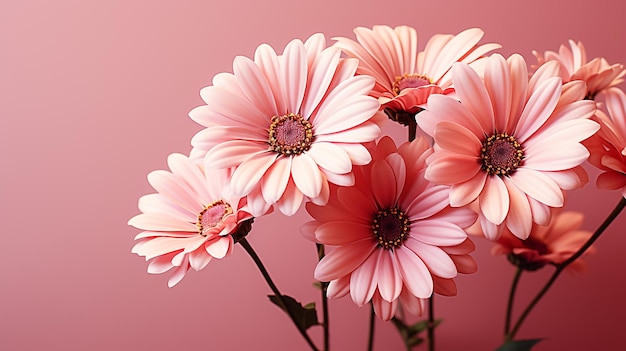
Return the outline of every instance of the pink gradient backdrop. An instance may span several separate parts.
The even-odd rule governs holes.
[[[200,128],[187,117],[188,111],[200,104],[199,89],[209,84],[214,73],[230,70],[235,55],[251,56],[258,45],[267,42],[280,51],[289,40],[323,32],[327,37],[351,35],[355,26],[408,24],[418,29],[422,45],[434,33],[456,33],[471,26],[485,29],[485,41],[502,43],[502,54],[521,53],[532,63],[531,50],[556,49],[569,38],[584,41],[590,57],[604,56],[611,62],[626,62],[626,43],[623,24],[625,6],[620,0],[570,1],[565,8],[548,1],[423,1],[399,0],[386,3],[379,1],[192,1],[58,1],[2,1],[0,8],[0,220],[2,225],[0,251],[0,350],[306,350],[306,346],[288,320],[265,296],[270,292],[249,257],[239,246],[228,260],[211,263],[203,272],[192,272],[173,290],[166,287],[167,276],[147,275],[144,259],[129,253],[136,230],[125,224],[137,212],[137,197],[152,191],[145,178],[148,171],[164,168],[168,153],[189,151],[189,139]],[[623,260],[625,213],[597,243],[597,254],[588,258],[589,272],[579,276],[564,274],[528,320],[519,337],[547,337],[536,350],[618,350],[623,342],[626,284]],[[478,274],[458,278],[460,294],[455,298],[437,298],[436,313],[445,320],[437,332],[439,350],[493,350],[500,341],[505,301],[514,269],[501,257],[490,257],[488,242],[477,240]],[[298,228],[307,218],[303,211],[289,219],[277,214],[257,220],[250,239],[283,291],[305,301],[319,301],[319,292],[310,286],[316,259],[314,246],[302,238]],[[349,298],[331,301],[332,345],[333,350],[365,349],[368,309],[358,309]],[[619,199],[618,193],[596,192],[592,184],[571,194],[568,208],[587,211],[586,228],[592,230]],[[376,350],[402,350],[402,344],[392,325],[379,322],[375,338]],[[548,275],[547,271],[524,276],[520,297],[527,301]],[[389,128],[399,141],[406,137],[399,128]],[[318,327],[312,332],[319,343],[321,333]]]

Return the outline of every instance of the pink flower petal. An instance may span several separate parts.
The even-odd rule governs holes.
[[[192,269],[196,271],[200,271],[208,265],[212,259],[212,256],[208,254],[201,249],[200,250],[196,250],[188,254],[189,259],[189,263]]]
[[[420,258],[426,265],[432,274],[445,278],[454,278],[457,274],[457,270],[450,256],[439,247],[425,244],[417,240],[406,240],[404,245],[420,257]]]
[[[218,259],[224,258],[229,252],[234,244],[232,236],[228,235],[229,236],[224,236],[217,239],[206,245],[205,249],[207,253],[214,257]]]
[[[500,131],[505,131],[510,117],[512,98],[511,74],[509,65],[505,59],[499,55],[492,55],[489,63],[486,67],[484,82],[489,95],[491,99],[491,103],[493,107],[495,119],[495,130]]]
[[[428,298],[432,295],[433,289],[433,281],[431,275],[423,261],[413,252],[407,248],[400,246],[395,251],[399,268],[402,275],[405,286],[412,294],[419,298]]]
[[[467,238],[467,234],[460,228],[457,225],[439,220],[430,219],[432,220],[424,220],[417,222],[411,224],[411,238],[422,241],[424,243],[437,246],[451,246],[460,244]]]
[[[242,163],[239,166],[234,172],[231,179],[232,192],[237,196],[244,196],[250,193],[259,183],[264,174],[275,161],[278,155],[277,153],[265,153],[259,154],[247,159]]]
[[[482,145],[481,141],[474,134],[464,127],[456,123],[446,121],[442,121],[436,126],[434,141],[441,148],[457,154],[468,156],[476,158],[480,154]]]
[[[350,274],[341,278],[331,281],[328,286],[327,291],[327,298],[339,298],[347,295],[350,291]]]
[[[464,182],[457,184],[452,185],[450,192],[450,205],[454,207],[461,207],[466,205],[470,203],[476,199],[482,191],[484,187],[488,174],[485,172],[479,172],[474,177]]]
[[[596,181],[596,185],[598,189],[607,190],[615,190],[624,188],[626,185],[626,176],[622,173],[611,171],[605,172],[599,175]]]
[[[312,145],[310,149],[305,153],[308,155],[321,167],[333,173],[342,174],[350,172],[352,169],[352,163],[347,153],[339,146],[332,143],[324,142],[317,142]]]
[[[353,165],[365,165],[371,162],[371,156],[368,150],[364,146],[360,144],[342,143],[335,143],[333,144],[340,147],[347,153]]]
[[[283,195],[276,204],[278,208],[283,214],[287,216],[291,216],[295,214],[298,210],[303,200],[303,194],[297,187],[293,181],[293,179],[290,179]]]
[[[458,123],[470,131],[475,135],[484,135],[485,131],[476,118],[457,100],[452,97],[444,95],[431,95],[428,100],[428,105],[429,109],[421,112],[416,116],[416,120],[420,128],[432,138],[435,134],[436,127],[443,119],[454,123]],[[487,132],[491,132],[491,127]]]
[[[378,271],[377,267],[382,250],[376,250],[358,267],[352,272],[350,280],[350,292],[352,299],[358,306],[362,306],[369,302],[376,289],[378,277]]]
[[[234,74],[245,97],[264,114],[269,117],[274,116],[279,114],[278,110],[275,104],[274,95],[267,80],[265,78],[262,71],[253,61],[246,57],[239,56],[234,59],[233,64]]]
[[[506,217],[509,211],[509,205],[510,201],[507,189],[502,179],[498,176],[489,176],[486,181],[483,191],[479,197],[480,208],[483,214],[487,219],[495,224],[501,224]]]
[[[479,172],[481,168],[477,156],[470,157],[470,156],[455,154],[442,150],[429,157],[428,162],[429,164],[425,174],[425,178],[432,182],[440,184],[456,184],[470,180],[473,177]]]
[[[377,246],[376,242],[368,238],[361,241],[355,242],[348,245],[338,247],[328,253],[318,264],[314,272],[314,276],[316,280],[327,282],[338,279],[351,273],[367,259]]]
[[[391,320],[394,316],[396,312],[397,308],[397,304],[398,300],[395,300],[391,302],[386,301],[378,294],[374,294],[372,300],[372,305],[375,313],[381,320],[386,321]]]
[[[194,223],[197,219],[198,213],[186,210],[176,204],[161,194],[155,193],[153,194],[148,194],[140,197],[138,203],[139,210],[144,213],[151,213],[165,215],[169,217],[174,217],[184,221]]]
[[[261,178],[261,188],[263,197],[267,203],[272,204],[278,201],[283,194],[285,190],[291,174],[292,157],[281,157],[283,156],[277,158],[273,165],[268,170],[265,177]]]
[[[172,288],[173,287],[179,283],[184,277],[186,273],[189,269],[190,268],[189,264],[185,262],[185,263],[176,268],[173,272],[168,281],[168,287]]]
[[[411,221],[415,221],[430,217],[441,211],[449,205],[449,192],[450,188],[447,186],[431,186],[412,200],[414,200],[405,208]]]
[[[523,110],[514,134],[519,142],[523,143],[541,127],[551,115],[555,108],[560,96],[561,90],[561,79],[557,77],[547,79],[543,84],[542,83],[530,97]]]
[[[327,245],[342,245],[368,238],[374,240],[370,225],[367,225],[360,223],[348,221],[337,222],[328,222],[320,224],[315,233],[316,239],[321,243]]]
[[[396,204],[397,198],[396,189],[397,191],[396,180],[392,168],[386,161],[378,161],[373,164],[372,169],[372,184],[371,184],[375,198],[380,208],[387,208],[392,207]]]
[[[560,188],[549,177],[538,171],[521,167],[509,177],[517,187],[529,196],[551,207],[559,207],[563,206],[563,194]]]
[[[293,157],[291,171],[294,183],[301,192],[306,196],[313,198],[319,196],[322,186],[322,175],[319,168],[316,163],[307,153],[305,153]]]
[[[530,234],[532,226],[532,212],[526,196],[512,181],[505,177],[503,179],[508,191],[510,199],[510,207],[506,225],[512,233],[520,239],[525,240]]]
[[[287,109],[284,89],[286,88],[280,83],[280,66],[277,54],[272,47],[267,44],[261,44],[255,52],[254,60],[268,82],[272,90],[277,111],[286,111]]]
[[[195,224],[176,218],[154,213],[143,213],[133,217],[129,220],[128,224],[142,230],[161,231],[183,231],[196,233],[198,230]]]
[[[469,52],[481,39],[484,33],[480,28],[471,28],[459,33],[451,38],[442,49],[432,67],[430,73],[433,79],[437,80],[457,61]]]
[[[452,69],[452,75],[455,86],[456,92],[463,105],[476,119],[480,124],[484,133],[492,133],[494,124],[494,112],[488,92],[482,80],[475,71],[466,64],[460,63],[455,63]],[[492,56],[491,60],[496,60]],[[494,56],[498,56],[496,53]]]
[[[320,117],[322,113],[333,117],[331,118],[326,118],[321,122],[316,118],[315,132],[317,135],[328,134],[339,132],[349,129],[366,122],[371,119],[378,110],[380,106],[379,102],[371,97],[364,96],[362,97],[353,97],[348,100],[341,101],[341,104],[337,103],[317,113]]]
[[[363,221],[363,224],[370,224],[374,216],[378,210],[375,200],[370,196],[365,195],[362,191],[355,187],[347,188],[343,187],[338,189],[337,193],[337,197],[339,201],[344,208],[351,208],[351,215]]]
[[[357,111],[362,114],[350,123],[350,127],[359,124],[372,117],[378,108],[375,105],[379,104],[375,99],[364,96],[372,89],[374,82],[373,77],[365,76],[355,76],[347,79],[341,82],[331,91],[321,104],[312,121],[317,131],[324,134],[331,133],[338,130],[332,126],[341,121],[332,117],[337,113],[345,113],[350,112],[346,110],[354,99],[358,97],[357,101],[362,105]],[[345,126],[339,129],[345,129]],[[325,127],[328,131],[324,131]],[[345,112],[338,112],[343,110]]]
[[[390,302],[396,300],[400,295],[402,288],[402,276],[397,265],[395,254],[390,250],[381,250],[378,266],[378,272],[377,276],[378,284],[378,290],[383,300]]]
[[[310,70],[311,72],[309,78],[308,87],[302,107],[302,115],[307,117],[311,115],[325,95],[336,71],[340,58],[341,50],[322,50],[317,54]],[[309,60],[315,51],[306,50],[309,52]]]
[[[283,87],[284,85],[287,99],[287,110],[295,113],[299,112],[306,89],[307,75],[308,66],[307,61],[307,55],[303,43],[297,39],[289,42],[283,52],[280,76]]]
[[[199,212],[199,210],[203,208],[203,204],[199,200],[193,190],[184,184],[182,184],[177,180],[176,176],[169,172],[164,170],[158,170],[148,173],[148,181],[156,191],[183,208],[190,212]]]
[[[317,142],[328,142],[351,143],[365,143],[373,140],[380,136],[381,131],[379,126],[372,122],[367,122],[350,129],[335,133],[329,134],[324,134],[316,136]]]
[[[540,171],[556,171],[573,168],[582,164],[589,157],[589,151],[582,144],[569,142],[563,142],[559,143],[551,143],[542,147],[538,146],[531,149],[525,150],[525,154],[524,167]]]
[[[260,154],[268,153],[267,143],[259,143],[242,140],[230,140],[216,145],[210,150],[207,153],[204,160],[206,167],[214,169],[228,168],[236,166],[240,164],[249,158],[254,157]]]

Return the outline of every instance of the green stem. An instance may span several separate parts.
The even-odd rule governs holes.
[[[329,351],[329,318],[328,301],[327,294],[328,286],[329,282],[320,282],[321,286],[322,296],[323,318],[324,351]],[[320,244],[316,244],[317,248],[318,255],[318,259],[321,260],[325,255],[325,249],[324,245]]]
[[[296,318],[291,310],[286,306],[288,306],[283,296],[280,292],[277,287],[272,280],[262,262],[245,237],[239,241],[239,242],[254,261],[269,286],[282,305],[281,307],[285,310],[303,337],[309,345],[312,350],[319,351],[315,345],[306,332],[306,330],[300,327],[298,323],[296,322]]]
[[[434,306],[434,292],[433,295],[429,298],[428,317],[428,324],[427,328],[428,338],[428,350],[430,351],[434,351],[435,349],[435,329]]]
[[[408,141],[410,142],[416,139],[417,124],[416,122],[413,118],[408,124]]]
[[[512,284],[508,300],[507,307],[505,323],[505,329],[504,334],[505,338],[509,334],[512,315],[513,304],[516,292],[517,286],[519,282],[521,275],[523,271],[522,268],[518,267],[515,273]]]
[[[373,349],[374,332],[375,326],[375,314],[373,306],[373,304],[370,304],[371,308],[370,314],[369,325],[368,347],[367,349],[368,351],[372,351]]]
[[[523,312],[511,332],[505,338],[506,341],[513,340],[522,324],[530,312],[546,293],[564,269],[582,255],[599,237],[615,219],[626,206],[626,199],[622,197],[619,202],[613,210],[585,244],[567,260],[560,264],[557,264],[553,274],[544,286]]]

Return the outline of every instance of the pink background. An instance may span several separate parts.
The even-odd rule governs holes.
[[[626,41],[623,28],[624,4],[618,0],[569,1],[565,8],[548,1],[355,1],[186,1],[172,2],[108,0],[99,2],[59,0],[55,1],[3,1],[0,5],[0,238],[0,350],[250,350],[306,350],[306,345],[285,316],[266,300],[269,289],[245,252],[238,246],[232,256],[188,275],[175,289],[166,288],[167,275],[148,275],[143,259],[129,252],[137,230],[125,224],[137,212],[137,197],[152,191],[145,178],[149,170],[163,169],[169,152],[189,152],[189,139],[200,128],[186,116],[189,110],[201,103],[199,92],[217,72],[230,71],[235,55],[251,56],[257,46],[265,41],[280,51],[289,40],[323,32],[327,37],[352,35],[355,26],[408,24],[418,29],[422,47],[434,33],[455,33],[470,27],[482,27],[486,33],[484,41],[503,44],[502,54],[521,53],[532,63],[531,49],[553,50],[570,38],[583,41],[590,57],[603,56],[611,62],[626,62]],[[597,254],[588,258],[589,272],[582,275],[564,274],[526,322],[519,337],[547,337],[536,350],[618,350],[623,342],[626,285],[623,260],[625,213],[597,243]],[[505,303],[514,268],[502,257],[489,256],[490,243],[477,239],[478,274],[458,277],[459,297],[436,299],[436,314],[445,320],[437,332],[439,350],[493,350],[500,342]],[[306,302],[319,300],[319,292],[310,286],[316,259],[314,246],[302,238],[298,228],[307,218],[302,211],[290,219],[277,214],[257,220],[250,240],[284,292]],[[368,309],[359,309],[349,298],[331,301],[332,349],[337,350],[365,349]],[[595,191],[592,184],[571,194],[568,208],[587,212],[586,228],[592,231],[620,198],[617,193]],[[377,323],[376,350],[402,350],[402,344],[391,324]],[[551,271],[524,275],[520,297],[526,302]],[[396,127],[388,129],[402,141],[406,135]],[[313,337],[321,345],[321,329],[313,328]]]

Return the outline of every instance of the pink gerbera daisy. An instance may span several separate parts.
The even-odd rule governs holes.
[[[329,182],[340,185],[353,185],[352,165],[368,164],[371,156],[363,145],[376,139],[381,132],[375,118],[380,107],[378,101],[367,95],[375,83],[372,77],[355,75],[357,60],[340,58],[340,49],[325,47],[324,35],[316,34],[303,43],[299,40],[293,40],[286,47],[282,55],[277,55],[271,47],[265,44],[258,47],[253,60],[238,56],[233,63],[234,74],[222,73],[214,77],[212,86],[202,89],[201,95],[206,104],[191,111],[190,117],[206,128],[195,135],[192,141],[194,155],[205,154],[204,163],[209,168],[235,168],[231,182],[232,190],[239,196],[247,196],[253,214],[262,213],[267,206],[275,204],[283,214],[292,215],[297,211],[304,197],[323,205],[328,199]]]
[[[425,159],[431,152],[428,142],[422,137],[397,149],[390,137],[383,137],[374,152],[372,164],[355,169],[355,186],[338,188],[325,207],[308,203],[306,209],[315,220],[305,224],[302,229],[305,236],[322,244],[336,247],[319,262],[314,274],[316,279],[330,282],[328,296],[337,297],[345,295],[349,292],[354,302],[360,306],[372,301],[376,312],[382,319],[389,320],[395,313],[398,301],[417,314],[422,310],[420,299],[429,298],[433,291],[448,295],[457,293],[453,279],[458,272],[469,273],[476,271],[476,264],[468,254],[475,248],[463,228],[470,226],[476,219],[475,213],[468,209],[450,208],[448,198],[449,186],[432,184],[424,179]]]
[[[599,189],[612,190],[620,190],[624,198],[626,198],[626,94],[618,88],[611,88],[604,91],[600,96],[606,107],[608,114],[601,110],[598,110],[595,117],[601,126],[599,132],[586,142],[591,154],[589,160],[593,165],[603,171],[597,179],[596,184]]]
[[[505,230],[491,251],[493,255],[502,254],[507,255],[510,262],[525,270],[536,270],[548,264],[558,265],[566,261],[584,245],[592,235],[591,231],[580,230],[584,217],[583,213],[575,212],[561,212],[556,210],[548,226],[533,225],[530,236],[523,241],[511,234],[510,230]],[[577,272],[583,271],[586,267],[585,263],[579,258],[567,267]],[[588,249],[587,253],[593,249]]]
[[[451,86],[449,70],[455,62],[465,62],[471,64],[488,52],[501,47],[493,43],[477,46],[484,32],[477,28],[468,29],[456,35],[440,34],[433,36],[428,42],[424,50],[418,53],[416,29],[406,26],[391,27],[378,24],[371,29],[362,27],[354,29],[357,42],[347,38],[337,37],[334,46],[341,48],[348,56],[360,59],[357,73],[375,77],[376,83],[372,95],[378,98],[383,108],[390,113],[417,113],[426,102],[430,94],[441,94]]]
[[[131,251],[149,260],[148,273],[160,274],[175,268],[167,284],[171,287],[180,282],[188,270],[192,268],[197,271],[202,269],[214,258],[223,258],[231,253],[234,245],[233,236],[246,220],[253,218],[246,209],[245,200],[228,194],[227,187],[230,174],[228,170],[205,170],[182,154],[173,154],[168,157],[168,165],[171,171],[159,170],[151,172],[148,176],[149,181],[157,193],[142,196],[139,200],[139,208],[142,213],[130,219],[128,224],[142,230],[134,239],[138,241]]]
[[[568,82],[574,80],[581,80],[587,83],[587,97],[593,99],[597,93],[605,89],[613,87],[623,82],[623,77],[626,73],[625,67],[621,64],[609,64],[606,59],[599,57],[587,62],[586,52],[582,43],[569,40],[570,49],[564,45],[561,45],[558,53],[553,51],[547,51],[542,55],[535,51],[532,52],[536,56],[539,66],[547,61],[552,60],[559,62],[561,69],[561,76],[564,82]]]
[[[461,63],[454,65],[452,77],[460,102],[452,97],[441,95],[432,95],[428,101],[429,109],[417,116],[418,125],[435,140],[435,153],[429,158],[426,178],[436,183],[451,185],[450,202],[453,207],[464,206],[478,200],[479,218],[486,236],[493,240],[497,239],[505,224],[518,238],[525,239],[530,233],[533,222],[546,225],[550,218],[550,208],[563,206],[563,191],[582,186],[586,175],[580,166],[587,158],[590,152],[580,143],[598,130],[598,124],[590,120],[596,109],[594,101],[581,100],[585,92],[584,83],[578,81],[562,85],[557,63],[546,64],[529,80],[525,60],[519,55],[513,55],[507,61],[499,54],[490,57],[485,67],[484,80],[466,64]]]

